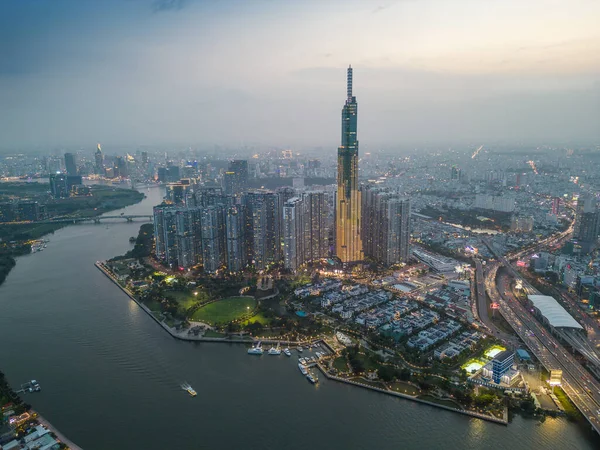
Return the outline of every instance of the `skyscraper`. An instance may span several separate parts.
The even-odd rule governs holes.
[[[67,181],[67,176],[61,173],[62,174],[51,174],[49,177],[50,189],[52,194],[54,198],[68,197],[69,193],[69,189]]]
[[[279,216],[280,214],[278,197],[276,193],[264,190],[258,190],[245,194],[242,200],[246,210],[246,235],[249,261],[253,263],[256,269],[260,270],[264,270],[269,264],[278,262],[281,258],[281,247],[280,224]]]
[[[96,174],[100,174],[100,175],[104,174],[104,169],[103,154],[101,148],[101,146],[98,142],[97,146],[97,150],[95,152],[95,165],[94,169]]]
[[[328,211],[324,192],[311,191],[290,199],[283,206],[283,222],[282,231],[284,243],[284,261],[286,269],[295,270],[303,264],[326,257],[328,253]]]
[[[202,232],[202,257],[205,271],[209,273],[216,273],[220,268],[226,264],[225,222],[224,209],[222,205],[203,207],[201,214]]]
[[[77,175],[77,168],[76,164],[75,155],[72,153],[65,153],[64,157],[65,159],[65,166],[67,173],[67,175],[71,175],[73,176]]]
[[[586,194],[581,196],[578,200],[576,210],[575,221],[573,233],[573,238],[576,244],[576,248],[580,249],[580,252],[587,253],[596,248],[598,236],[600,229],[600,213],[597,200],[595,196],[590,194]]]
[[[367,186],[362,193],[363,210],[362,230],[365,256],[387,265],[395,264],[408,261],[410,253],[409,249],[410,237],[410,200],[386,189]]]
[[[361,202],[360,192],[358,188],[358,151],[357,128],[357,102],[352,93],[353,74],[351,66],[347,72],[347,98],[342,111],[342,123],[341,144],[338,150],[338,164],[336,210],[336,253],[343,263],[363,260],[363,252],[360,232]]]
[[[284,258],[285,269],[295,270],[305,262],[304,253],[304,236],[305,224],[304,201],[299,197],[290,198],[284,205],[283,212]]]
[[[242,205],[232,205],[227,208],[225,217],[226,225],[227,268],[228,271],[233,273],[241,271],[246,265],[247,258],[246,253],[245,219],[244,208]]]
[[[248,162],[245,160],[235,160],[230,162],[228,170],[224,175],[224,189],[226,194],[234,195],[243,192],[248,187]]]

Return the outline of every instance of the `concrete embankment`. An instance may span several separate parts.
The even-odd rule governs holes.
[[[58,439],[72,450],[83,450],[82,448],[75,444],[67,438],[51,424],[47,420],[37,413],[38,415],[37,419],[39,423],[43,425],[55,434]]]
[[[472,411],[458,409],[425,400],[412,396],[393,391],[387,390],[355,381],[346,379],[329,374],[321,364],[316,365],[326,378],[355,386],[361,387],[367,389],[389,395],[406,399],[431,406],[466,415],[491,422],[503,425],[508,425],[506,418],[506,413],[504,419],[501,419]]]

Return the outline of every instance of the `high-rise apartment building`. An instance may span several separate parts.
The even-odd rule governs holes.
[[[177,209],[173,207],[160,205],[153,208],[154,221],[155,255],[158,260],[173,268],[178,266],[177,241]]]
[[[204,270],[209,273],[214,273],[224,266],[226,262],[225,231],[225,226],[224,209],[221,204],[216,206],[209,206],[201,210],[201,219],[202,229],[201,233],[202,245],[202,255]]]
[[[598,235],[600,231],[600,214],[596,197],[591,194],[584,194],[578,200],[576,210],[573,237],[577,249],[584,253],[588,253],[597,247]]]
[[[397,193],[391,192],[385,189],[380,189],[369,186],[363,189],[362,195],[363,203],[363,210],[362,231],[365,256],[387,265],[407,262],[410,256],[410,200]]]
[[[227,208],[225,215],[226,245],[227,255],[226,260],[227,270],[232,273],[240,272],[246,265],[247,257],[245,228],[245,211],[243,205],[232,205]]]
[[[305,234],[305,215],[303,198],[295,197],[290,199],[284,204],[283,211],[284,259],[285,268],[295,271],[305,262],[304,248]]]
[[[226,194],[233,195],[240,194],[248,188],[248,162],[245,160],[234,160],[229,163],[229,167],[224,176],[224,189]]]
[[[281,244],[279,212],[279,203],[277,194],[270,191],[255,191],[247,193],[244,197],[244,202],[246,207],[247,223],[246,235],[248,244],[249,256],[256,269],[260,270],[264,270],[269,264],[278,262],[281,258]]]
[[[330,210],[325,192],[319,191],[308,191],[303,194],[304,207],[305,213],[304,254],[305,261],[315,261],[319,259],[328,257],[329,251],[328,242],[329,244],[329,233],[332,223],[328,216]]]
[[[328,256],[328,245],[329,229],[327,204],[324,192],[311,191],[290,199],[284,204],[283,211],[284,264],[287,269],[296,270],[302,265]]]
[[[353,82],[353,68],[349,67],[347,73],[347,98],[342,111],[342,123],[341,144],[338,150],[338,169],[337,176],[336,221],[336,253],[343,263],[359,261],[363,259],[363,252],[360,229],[361,211],[361,200],[358,182],[358,151],[357,128],[357,102],[352,92]]]

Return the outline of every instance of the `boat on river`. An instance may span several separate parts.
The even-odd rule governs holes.
[[[248,354],[255,355],[262,355],[264,352],[261,345],[262,345],[262,342],[258,342],[255,346],[249,349],[248,350]]]
[[[186,382],[185,382],[181,384],[181,388],[187,392],[188,392],[189,395],[193,397],[197,396],[197,392]]]

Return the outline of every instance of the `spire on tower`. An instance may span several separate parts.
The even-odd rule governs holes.
[[[351,65],[349,65],[349,67],[347,70],[347,98],[350,99],[352,98],[352,78],[353,74]]]

